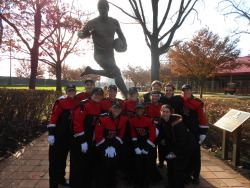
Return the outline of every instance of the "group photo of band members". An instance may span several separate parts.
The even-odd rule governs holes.
[[[84,81],[85,91],[77,94],[77,89],[75,85],[70,84],[65,87],[66,95],[55,101],[48,126],[49,160],[49,184],[50,188],[57,188],[61,185],[73,188],[117,188],[119,178],[128,186],[136,188],[147,188],[151,185],[156,185],[160,183],[163,178],[167,179],[166,187],[181,188],[188,184],[198,185],[200,182],[201,156],[200,145],[205,139],[208,128],[204,111],[204,103],[199,99],[194,97],[192,93],[192,86],[187,84],[182,86],[180,95],[175,95],[175,89],[174,85],[170,83],[162,84],[160,81],[156,80],[151,83],[151,91],[143,95],[143,99],[139,99],[139,93],[137,87],[131,87],[128,91],[128,99],[124,100],[117,98],[118,89],[116,85],[110,85],[105,88],[106,94],[102,88],[95,87],[95,82],[90,79]],[[69,181],[65,177],[68,160],[69,158]],[[159,170],[161,168],[166,170],[167,177],[163,177]]]

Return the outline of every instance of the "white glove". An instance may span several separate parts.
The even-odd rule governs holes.
[[[116,152],[114,147],[112,146],[110,146],[109,149],[110,158],[112,158],[116,156]]]
[[[55,141],[55,139],[54,135],[49,135],[48,138],[48,143],[51,145],[53,145]]]
[[[136,155],[141,155],[142,154],[142,150],[141,149],[137,147],[136,149],[135,147],[135,151]]]
[[[201,143],[205,140],[206,136],[207,135],[202,134],[200,135],[199,136],[200,143]]]
[[[86,153],[88,149],[88,145],[87,142],[83,142],[85,143],[81,144],[81,148],[83,153]]]
[[[156,137],[158,137],[159,133],[159,131],[156,127]]]
[[[144,150],[143,148],[141,151],[143,152],[141,153],[147,155],[148,153],[148,151]]]
[[[110,146],[112,147],[108,147],[105,151],[105,156],[109,158],[112,158],[116,156],[116,152],[114,147]]]

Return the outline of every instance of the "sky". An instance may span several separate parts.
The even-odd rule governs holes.
[[[239,26],[241,27],[245,27],[245,22],[236,23],[234,19],[235,16],[224,17],[221,12],[217,12],[219,0],[208,0],[210,1],[201,2],[197,3],[195,7],[198,12],[198,16],[199,20],[194,18],[194,14],[190,14],[181,27],[177,31],[174,37],[174,40],[178,40],[187,41],[191,39],[195,32],[204,27],[208,26],[211,31],[218,34],[222,38],[229,35],[233,35],[230,32],[235,28]],[[127,51],[123,53],[115,53],[116,62],[121,70],[126,69],[127,65],[141,66],[144,68],[150,68],[151,60],[150,51],[146,44],[141,26],[138,24],[130,24],[134,21],[116,8],[110,4],[109,16],[117,19],[120,23],[121,28],[125,36],[127,41],[128,47]],[[72,55],[66,60],[66,64],[69,64],[72,68],[76,68],[85,65],[85,66],[89,65],[95,69],[99,69],[99,67],[93,58],[93,51],[89,50],[84,56],[78,57]],[[98,0],[79,0],[82,11],[87,12],[94,12],[92,18],[98,16],[97,6]],[[237,46],[242,50],[241,56],[247,56],[250,52],[250,39],[249,35],[240,35],[240,41]],[[9,64],[10,60],[6,60],[0,62],[0,76],[9,76]],[[125,10],[129,12],[130,8],[128,1],[114,0],[109,1],[121,7]],[[150,23],[151,18],[146,11],[146,16]],[[161,5],[159,10],[163,12],[166,9],[161,9],[165,5]],[[12,67],[12,75],[15,76],[14,71]],[[80,44],[84,45],[84,41],[81,41]],[[12,64],[16,64],[15,63],[12,59]],[[160,2],[165,2],[167,1],[161,0]],[[178,3],[178,0],[173,1]],[[144,4],[147,1],[143,1]]]

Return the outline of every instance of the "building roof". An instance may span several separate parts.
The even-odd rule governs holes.
[[[250,75],[250,56],[246,56],[248,57],[240,57],[236,59],[236,63],[243,64],[234,69],[230,70],[227,69],[219,71],[216,75],[220,76],[223,75]]]

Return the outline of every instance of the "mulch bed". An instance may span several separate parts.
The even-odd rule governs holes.
[[[32,128],[26,129],[24,128],[20,130],[20,127],[18,127],[18,131],[15,131],[15,130],[14,126],[11,131],[8,132],[8,135],[5,135],[5,138],[3,142],[1,143],[0,144],[0,161],[1,161],[9,157],[37,138],[43,134],[47,131],[47,126],[46,128],[47,122],[45,121],[37,125],[30,127]]]

